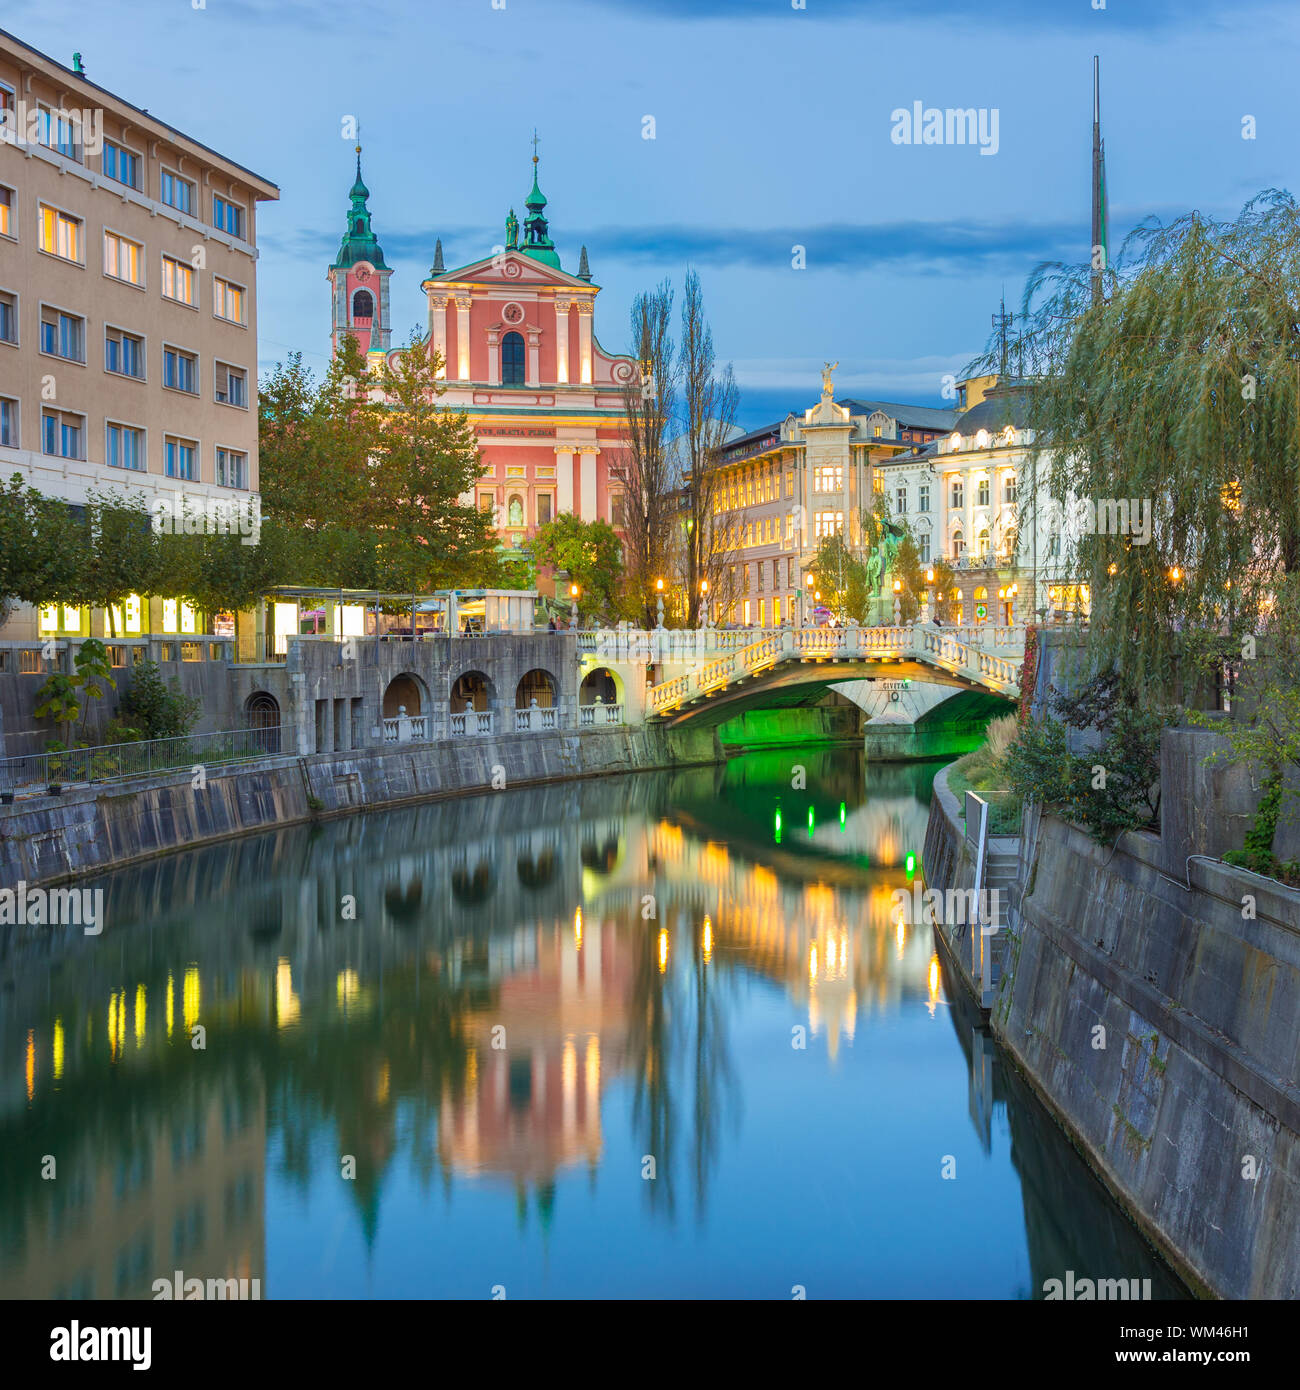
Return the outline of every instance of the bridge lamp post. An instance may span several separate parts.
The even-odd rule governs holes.
[[[701,596],[702,618],[702,626],[707,629],[710,625],[710,617],[708,605],[708,598],[709,584],[707,579],[703,579],[700,586]]]
[[[576,583],[570,584],[570,594],[572,602],[572,625],[575,631],[578,626],[578,602],[580,595],[580,586]]]
[[[930,621],[930,609],[932,602],[932,587],[935,581],[935,573],[932,567],[926,570],[926,587],[921,618],[922,623]]]
[[[807,610],[811,607],[802,594],[801,596],[800,612],[801,616],[801,625],[807,625],[811,617],[811,612]],[[805,581],[807,589],[812,589],[814,585],[814,577],[810,572],[806,577]],[[812,595],[808,595],[809,600]]]
[[[656,582],[657,600],[656,604],[657,622],[656,624],[658,629],[663,629],[664,625],[664,602],[663,598],[664,582],[662,578],[658,578]]]
[[[893,582],[894,600],[894,623],[895,627],[901,626],[901,599],[902,583],[900,579],[896,578]]]

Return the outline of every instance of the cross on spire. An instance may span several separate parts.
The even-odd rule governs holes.
[[[536,165],[539,161],[537,152],[540,141],[536,128],[534,128],[534,134],[531,142],[534,149],[534,153],[531,161]]]

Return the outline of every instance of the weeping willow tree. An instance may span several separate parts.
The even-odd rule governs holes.
[[[1096,669],[1115,669],[1136,689],[1167,689],[1180,656],[1218,660],[1259,631],[1279,582],[1300,569],[1300,209],[1289,194],[1269,190],[1253,199],[1233,222],[1215,222],[1195,212],[1168,225],[1139,226],[1104,276],[1104,295],[1093,303],[1091,266],[1042,265],[1029,277],[1022,306],[1023,357],[1038,495],[1029,504],[1065,518],[1062,539],[1066,567],[1089,591],[1088,653]],[[997,371],[996,345],[972,369]],[[1136,507],[1145,507],[1153,523],[1145,540]]]

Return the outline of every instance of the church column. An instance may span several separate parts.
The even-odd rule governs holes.
[[[500,386],[501,380],[500,331],[495,329],[489,329],[487,333],[488,351],[488,383],[493,386]]]
[[[457,316],[457,373],[456,380],[466,382],[470,381],[470,315],[471,299],[467,296],[456,296],[455,301]]]
[[[533,387],[540,386],[540,330],[529,327],[526,331],[527,337],[527,352],[526,385]]]
[[[594,304],[592,300],[585,299],[576,301],[579,319],[580,380],[583,385],[591,385],[593,378],[593,352],[592,319]]]
[[[556,314],[556,352],[557,356],[556,379],[557,384],[567,384],[569,380],[569,324],[570,300],[558,298],[555,302]]]
[[[557,514],[574,511],[573,487],[574,477],[573,457],[574,449],[572,445],[559,444],[555,445],[557,480]]]
[[[437,378],[444,381],[447,377],[447,329],[446,314],[448,297],[440,295],[435,295],[430,298],[431,308],[433,345],[441,356],[442,362],[438,369]]]
[[[597,520],[597,479],[596,456],[600,451],[599,447],[594,445],[580,447],[580,503],[579,514],[584,521],[589,522]]]

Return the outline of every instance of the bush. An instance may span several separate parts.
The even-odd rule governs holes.
[[[197,721],[202,701],[185,695],[174,678],[166,682],[156,662],[146,661],[135,666],[131,686],[119,705],[118,720],[141,731],[143,737],[150,739],[183,736],[189,732]]]
[[[1008,785],[1023,800],[1035,799],[1047,810],[1083,826],[1099,844],[1111,845],[1124,830],[1151,827],[1159,811],[1160,732],[1174,720],[1172,710],[1139,701],[1136,692],[1111,672],[1091,680],[1073,697],[1053,690],[1047,717],[1025,724],[1003,760]],[[1067,731],[1092,729],[1103,737],[1099,748],[1082,756],[1069,752]]]

